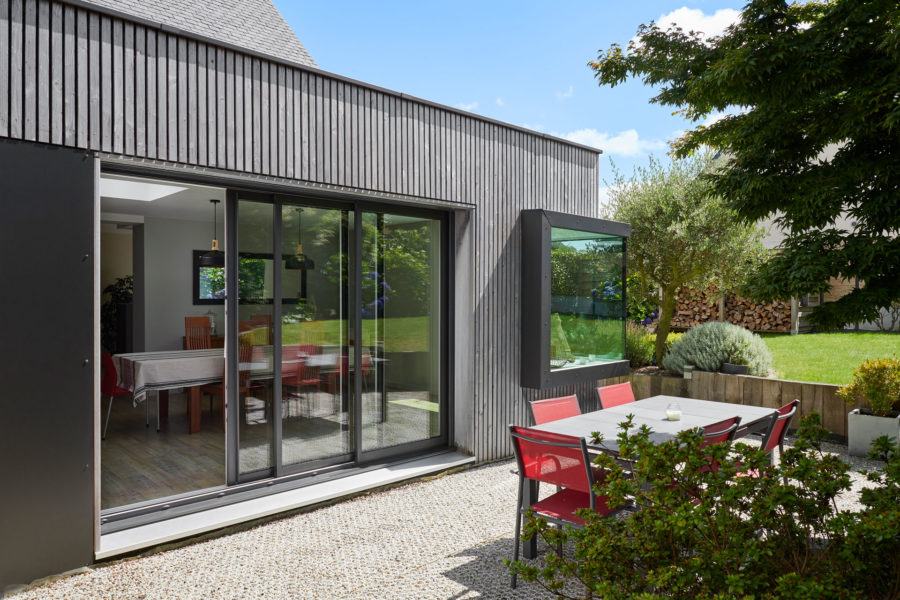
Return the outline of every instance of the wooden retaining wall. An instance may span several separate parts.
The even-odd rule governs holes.
[[[635,374],[628,377],[611,379],[603,384],[622,382],[631,379],[635,395],[639,399],[657,395],[667,395],[702,399],[721,402],[776,408],[784,405],[796,398],[800,400],[800,415],[805,416],[816,410],[821,416],[823,425],[837,438],[847,439],[847,413],[857,405],[851,406],[837,396],[838,385],[793,381],[707,372],[694,372],[692,379]],[[799,423],[794,420],[793,427]]]

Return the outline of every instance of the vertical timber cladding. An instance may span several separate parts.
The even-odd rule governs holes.
[[[512,455],[506,424],[529,422],[528,401],[538,398],[538,392],[519,388],[520,210],[539,208],[591,217],[598,217],[598,164],[596,151],[311,69],[277,62],[137,22],[131,22],[77,5],[45,0],[0,0],[0,136],[78,147],[131,157],[300,180],[325,186],[428,199],[475,206],[475,298],[474,399],[457,399],[472,402],[473,451],[480,460]],[[590,384],[542,391],[542,397],[578,393],[585,410],[597,404]]]

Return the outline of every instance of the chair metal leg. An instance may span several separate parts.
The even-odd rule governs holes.
[[[145,410],[146,422],[145,427],[149,428],[150,423],[149,418],[149,402],[147,398],[145,397],[144,401],[145,405]]]
[[[523,486],[527,484],[524,479],[520,478],[517,500],[516,511],[516,521],[514,531],[514,543],[513,562],[517,561],[519,557],[520,533],[521,528],[522,512],[521,514],[523,491]],[[511,575],[511,586],[514,590],[517,586],[517,573],[513,572]]]
[[[156,427],[157,432],[160,432],[160,410],[159,393],[157,390],[156,395],[156,409],[157,425],[157,429]]]
[[[113,400],[113,396],[109,396],[109,405],[102,436],[102,440],[106,438],[107,431],[110,417],[112,404]]]

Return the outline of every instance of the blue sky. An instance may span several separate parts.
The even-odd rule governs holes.
[[[322,69],[412,95],[602,148],[601,179],[611,178],[610,159],[628,176],[636,165],[645,165],[649,154],[664,157],[668,142],[691,125],[667,108],[647,102],[655,92],[636,80],[615,88],[599,87],[586,63],[615,41],[625,46],[640,24],[653,20],[671,22],[712,35],[733,20],[744,2],[717,0],[680,1],[610,0],[551,2],[467,1],[448,3],[385,0],[381,2],[344,1],[274,0],[275,4]]]

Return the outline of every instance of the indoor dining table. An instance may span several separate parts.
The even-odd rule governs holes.
[[[201,410],[201,399],[200,386],[221,381],[224,371],[225,359],[224,348],[213,349],[160,351],[120,354],[112,356],[118,373],[118,385],[132,392],[135,407],[147,400],[148,394],[152,392],[159,394],[158,416],[165,419],[168,414],[168,390],[186,388],[188,395],[189,433],[195,433],[200,430]],[[252,370],[254,378],[272,376],[271,356],[272,352],[271,346],[255,347],[252,362],[240,364],[240,368]]]
[[[704,427],[737,416],[742,419],[735,437],[741,437],[755,431],[765,431],[777,409],[660,395],[614,407],[549,422],[533,427],[538,430],[584,438],[592,450],[608,452],[615,454],[618,450],[617,436],[621,430],[619,426],[629,415],[633,415],[633,430],[645,424],[651,429],[650,440],[657,444],[673,439],[682,431]],[[538,500],[538,487],[536,482],[528,482],[523,491],[523,505],[528,506]],[[532,539],[522,548],[525,558],[534,558],[536,554],[536,540]],[[672,403],[677,403],[680,410],[680,419],[668,421],[667,410]],[[596,432],[602,436],[602,442],[597,445],[591,445],[592,435]]]

